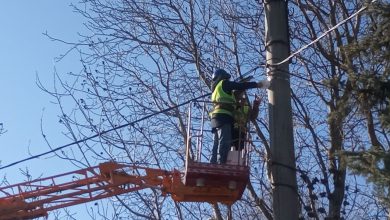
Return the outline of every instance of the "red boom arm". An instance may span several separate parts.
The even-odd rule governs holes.
[[[171,171],[121,164],[114,162],[106,162],[97,166],[40,179],[12,185],[0,188],[0,220],[13,220],[30,219],[47,216],[47,212],[58,209],[118,195],[147,188],[159,188],[164,196],[170,194],[173,200],[177,202],[205,202],[214,203],[219,202],[227,204],[231,204],[240,199],[247,183],[249,175],[249,168],[245,166],[227,165],[219,165],[204,163],[195,163],[189,162],[184,173],[177,170]]]
[[[161,170],[121,164],[113,162],[107,162],[94,167],[79,170],[58,175],[26,182],[0,188],[0,206],[0,220],[23,219],[29,219],[47,216],[48,211],[84,203],[125,193],[152,187],[163,187],[164,179],[168,180],[171,179],[171,172]]]

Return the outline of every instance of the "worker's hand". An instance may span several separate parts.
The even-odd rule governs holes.
[[[255,98],[253,102],[254,107],[255,106],[259,106],[261,102],[261,99],[256,93]]]
[[[260,88],[268,89],[270,85],[270,81],[266,80],[262,80],[257,83],[259,89]]]

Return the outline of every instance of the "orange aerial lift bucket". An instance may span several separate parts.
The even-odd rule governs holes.
[[[181,180],[184,186],[180,186],[180,184],[171,184],[174,186],[179,187],[183,187],[183,191],[172,196],[174,200],[179,201],[208,202],[213,203],[220,202],[228,205],[232,204],[241,198],[249,179],[248,154],[249,146],[245,146],[243,150],[239,151],[235,151],[233,150],[229,152],[228,159],[226,164],[214,164],[201,161],[202,149],[202,144],[206,112],[206,104],[203,100],[200,120],[198,116],[199,123],[193,123],[193,117],[192,107],[194,103],[190,103],[188,113],[187,141],[186,142],[186,162],[184,172],[181,173]],[[199,129],[194,128],[193,124],[200,126]],[[195,144],[191,143],[195,137],[196,141]],[[192,146],[196,145],[194,152]],[[196,134],[192,131],[198,130]],[[180,190],[173,190],[179,192]]]

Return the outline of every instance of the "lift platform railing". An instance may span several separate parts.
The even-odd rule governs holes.
[[[208,159],[211,155],[211,151],[213,142],[212,138],[213,134],[212,133],[210,112],[212,111],[213,107],[213,102],[202,100],[198,100],[190,103],[189,102],[187,114],[186,152],[186,168],[188,164],[188,161],[197,162],[209,162],[204,160]],[[235,140],[238,147],[243,149],[236,149],[232,144],[228,157],[228,163],[245,166],[248,166],[249,162],[249,153],[251,149],[250,140],[250,123],[249,121],[244,129],[248,132],[241,132],[241,130],[237,130],[234,132],[238,132],[238,138],[239,139]],[[204,143],[210,143],[207,146],[210,152],[210,156],[204,153]],[[240,134],[244,134],[243,136]]]

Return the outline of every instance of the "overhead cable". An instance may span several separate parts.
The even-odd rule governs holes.
[[[298,50],[295,52],[291,54],[286,58],[280,62],[279,62],[275,64],[267,64],[270,66],[277,66],[282,64],[288,61],[295,56],[300,53],[307,48],[316,43],[331,32],[332,31],[336,29],[362,12],[368,8],[368,5],[367,5],[365,6],[364,6],[360,9],[351,15],[334,26],[322,34],[317,38],[308,44],[302,47]],[[377,1],[378,0],[373,0],[369,3],[371,4]]]
[[[159,114],[167,112],[171,110],[182,106],[188,104],[193,101],[209,96],[212,93],[208,93],[201,96],[186,101],[182,103],[162,110],[145,116],[141,118],[136,120],[104,131],[97,133],[96,134],[73,142],[53,149],[49,151],[45,152],[35,155],[29,157],[0,167],[0,170],[11,167],[16,165],[30,160],[35,159],[40,157],[63,149],[95,138],[113,131],[116,130],[129,126],[133,125],[147,119]]]

